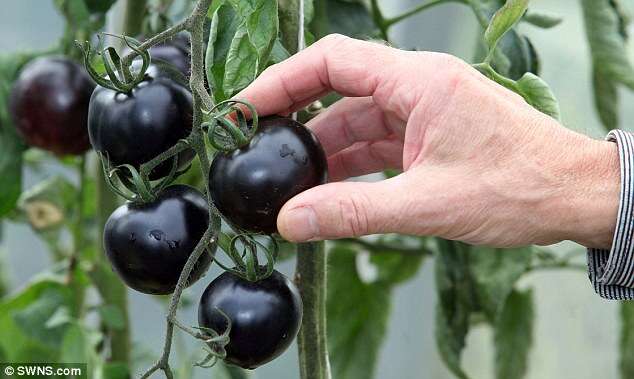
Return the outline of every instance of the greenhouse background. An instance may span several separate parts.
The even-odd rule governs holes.
[[[617,303],[603,300],[594,294],[585,273],[555,270],[531,274],[522,279],[520,287],[534,287],[537,315],[534,340],[527,378],[617,378],[618,320]],[[533,0],[531,6],[565,16],[562,24],[549,32],[526,25],[521,28],[539,49],[542,60],[542,77],[548,82],[560,101],[565,126],[600,139],[604,133],[593,108],[587,45],[579,35],[584,34],[582,14],[577,0]],[[396,289],[393,310],[376,377],[383,379],[418,378],[453,378],[440,359],[436,349],[433,330],[436,295],[434,288],[433,265],[426,263],[416,279]],[[394,28],[391,37],[396,45],[402,48],[450,52],[468,60],[473,53],[477,25],[465,7],[448,5],[411,18]],[[63,21],[54,9],[51,1],[37,0],[3,0],[0,19],[0,51],[6,52],[47,47],[63,32]],[[4,223],[3,228],[4,239],[0,247],[3,265],[14,291],[50,263],[45,249],[26,225]],[[136,361],[138,370],[158,354],[163,336],[164,303],[130,290],[130,308],[134,341],[142,352]],[[491,331],[486,327],[477,327],[470,333],[463,357],[463,366],[475,379],[492,377]],[[296,351],[293,347],[279,359],[259,369],[254,377],[287,379],[296,378]],[[183,338],[177,342],[174,361],[187,369],[200,354],[200,344]],[[417,4],[419,0],[388,0],[380,2],[386,14],[397,14]],[[624,91],[622,99],[624,127],[630,125],[634,130],[634,94]],[[62,168],[50,165],[39,171],[28,170],[24,179],[26,187],[55,172],[65,173]],[[189,324],[195,324],[195,305],[181,308],[180,319]],[[200,294],[208,282],[207,278],[197,283],[187,294]],[[293,262],[284,262],[279,269],[290,276],[293,269]],[[210,377],[206,370],[194,369],[194,378]],[[562,244],[553,249],[582,249],[574,244]],[[215,267],[206,277],[211,278],[218,274]],[[473,31],[473,39],[464,37]],[[198,300],[189,296],[193,305]]]

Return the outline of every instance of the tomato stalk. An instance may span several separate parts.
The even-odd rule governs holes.
[[[326,277],[327,255],[325,249],[324,242],[311,242],[297,245],[297,260],[295,280],[301,294],[304,310],[302,325],[297,338],[299,356],[300,378],[305,379],[329,379],[331,375],[327,348],[326,325]]]
[[[77,165],[77,169],[79,176],[79,186],[76,200],[77,204],[75,219],[71,231],[73,243],[73,249],[69,258],[67,275],[66,280],[74,294],[75,298],[75,309],[73,309],[73,315],[80,319],[82,315],[85,295],[84,287],[75,280],[75,275],[84,245],[83,237],[84,233],[83,227],[84,223],[84,201],[86,177],[86,160],[85,155],[80,157]]]
[[[326,274],[327,258],[324,242],[311,242],[297,245],[297,258],[295,280],[301,295],[304,312],[302,323],[297,339],[300,374],[301,379],[330,379],[331,377],[327,346],[326,313],[326,295],[327,281]],[[287,35],[282,42],[289,52],[296,52],[304,48],[304,19],[303,14],[304,0],[289,0],[280,2],[280,7],[288,12],[293,12],[294,16],[282,21],[283,37],[285,31]],[[325,12],[321,12],[322,16],[326,16]]]
[[[388,31],[394,25],[410,17],[439,5],[453,2],[455,3],[470,4],[471,0],[432,0],[421,4],[397,16],[391,17],[385,17],[380,8],[377,0],[371,0],[370,4],[371,12],[375,24],[379,29],[380,35],[384,40],[389,41]]]
[[[189,143],[199,157],[206,193],[209,194],[209,183],[208,179],[210,164],[206,149],[203,131],[201,127],[203,120],[202,107],[213,108],[213,102],[204,87],[204,54],[203,50],[204,42],[204,24],[208,10],[211,5],[211,0],[199,0],[190,16],[175,26],[150,39],[140,46],[138,50],[144,50],[174,35],[182,30],[187,29],[191,35],[191,71],[190,84],[193,94],[193,127],[192,132],[188,139]],[[168,378],[174,378],[169,364],[174,328],[183,326],[176,319],[176,315],[181,296],[191,272],[199,257],[208,251],[215,252],[217,245],[217,235],[220,229],[221,220],[218,212],[208,196],[207,200],[209,209],[210,225],[190,256],[181,273],[174,292],[171,298],[167,318],[167,324],[165,341],[162,354],[158,361],[143,374],[140,378],[149,378],[155,371],[162,370]],[[183,327],[185,331],[197,338],[205,339],[201,335]],[[132,54],[125,58],[129,58]]]

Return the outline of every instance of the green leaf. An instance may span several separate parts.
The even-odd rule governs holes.
[[[436,313],[436,341],[441,357],[449,369],[460,378],[468,378],[460,363],[462,352],[474,315],[494,325],[498,319],[503,309],[503,305],[511,292],[515,283],[526,270],[531,260],[531,248],[505,250],[471,246],[458,242],[438,240],[440,251],[436,256],[436,285],[438,293],[438,301]]]
[[[522,20],[531,24],[538,27],[546,29],[552,28],[560,24],[563,20],[563,18],[557,15],[541,11],[533,11],[529,10],[524,16]]]
[[[587,37],[590,45],[594,69],[600,71],[614,82],[622,83],[634,90],[634,68],[628,57],[626,41],[622,33],[622,26],[618,11],[610,0],[582,0]]]
[[[619,104],[618,83],[616,83],[607,75],[602,71],[595,68],[593,70],[593,90],[595,106],[599,115],[600,119],[606,130],[618,128],[619,124]]]
[[[225,62],[235,34],[240,24],[235,11],[231,5],[227,4],[222,4],[213,15],[212,19],[211,28],[206,55],[206,61],[207,77],[217,101],[221,101],[228,97],[223,93],[223,85],[225,69]]]
[[[436,285],[438,293],[438,303],[436,309],[436,318],[435,333],[438,350],[448,369],[460,379],[469,378],[461,367],[461,353],[465,346],[466,337],[469,330],[469,319],[471,314],[477,310],[476,300],[473,291],[473,286],[468,269],[469,255],[469,246],[458,242],[439,240],[441,251],[436,257]]]
[[[500,249],[481,247],[471,247],[469,254],[469,267],[479,305],[479,309],[488,317],[491,322],[495,320],[503,305],[507,296],[511,293],[514,284],[526,271],[533,257],[533,253],[531,247],[512,249]]]
[[[22,176],[22,153],[24,149],[23,143],[12,130],[8,130],[9,127],[4,127],[0,126],[0,188],[3,188],[0,192],[0,217],[4,216],[14,208],[21,192]]]
[[[532,342],[533,322],[534,318],[532,290],[528,290],[524,292],[512,291],[506,299],[504,306],[497,320],[494,325],[495,363],[496,378],[501,379],[520,379],[524,377],[527,371],[528,363],[528,357]]]
[[[88,358],[87,352],[89,348],[82,328],[76,324],[71,324],[67,329],[63,337],[61,350],[60,361],[63,362],[87,362]]]
[[[372,251],[369,255],[369,260],[376,272],[376,277],[373,281],[385,283],[391,286],[405,282],[415,277],[419,270],[425,257],[424,251],[426,250],[425,239],[418,237],[411,237],[394,234],[386,234],[379,237],[378,242],[381,246],[385,246],[384,250],[376,251]],[[420,254],[406,253],[398,250],[399,248],[415,250],[419,248]]]
[[[21,67],[27,62],[31,55],[15,55],[11,56],[0,56],[0,189],[0,218],[4,216],[14,208],[21,191],[22,175],[22,153],[26,147],[22,141],[18,136],[14,127],[13,122],[9,114],[9,101],[12,85]]]
[[[333,378],[360,379],[373,377],[380,346],[385,336],[391,305],[391,287],[385,284],[365,283],[361,280],[357,271],[355,251],[342,245],[334,248],[329,252],[327,311],[328,345],[332,368]]]
[[[267,62],[270,52],[277,37],[279,26],[277,1],[263,0],[228,0],[238,10],[238,14],[246,21],[246,26],[251,44],[256,48],[258,59]]]
[[[495,50],[496,46],[503,35],[507,32],[519,21],[526,11],[528,6],[528,0],[507,0],[505,5],[496,12],[490,22],[484,34],[484,37],[490,52]]]
[[[518,93],[523,96],[528,103],[538,110],[552,117],[557,120],[561,119],[559,104],[555,96],[546,82],[536,75],[529,72],[525,74],[516,82]]]
[[[86,3],[85,0],[55,0],[54,2],[57,8],[67,20],[70,25],[73,25],[74,28],[79,29],[83,28],[90,24],[90,12]]]
[[[627,54],[627,33],[626,26],[628,22],[619,2],[614,0],[582,0],[587,38],[590,45],[593,64],[593,84],[595,105],[601,121],[606,129],[617,128],[619,124],[618,115],[618,85],[623,84],[634,90],[634,68]]]
[[[115,0],[84,0],[85,3],[87,8],[90,12],[91,13],[106,13],[112,6],[117,1]]]
[[[58,228],[71,222],[75,216],[73,212],[76,208],[78,190],[71,182],[62,176],[56,175],[36,184],[22,193],[18,201],[18,206],[26,221],[37,231],[49,230]]]
[[[209,39],[206,55],[206,61],[207,77],[217,101],[223,100],[231,96],[248,85],[268,64],[270,55],[278,35],[279,23],[277,13],[277,1],[261,0],[228,0],[218,6],[213,14]]]
[[[109,305],[104,305],[98,308],[98,311],[101,319],[110,329],[115,330],[122,330],[125,326],[125,317],[120,308],[114,305],[107,304]]]
[[[290,57],[290,53],[286,50],[282,44],[279,39],[277,39],[274,45],[269,59],[271,64],[274,64],[279,63],[289,58]]]
[[[62,339],[68,327],[68,323],[47,327],[47,323],[60,308],[74,309],[74,301],[70,289],[59,281],[50,279],[43,279],[32,283],[15,295],[0,302],[0,348],[6,352],[8,361],[16,362],[25,361],[56,362],[59,357]]]
[[[375,38],[379,35],[379,31],[374,22],[372,16],[365,5],[360,2],[353,2],[341,0],[327,0],[327,11],[330,33],[337,33],[344,34],[351,37],[361,39]]]
[[[223,81],[223,90],[226,95],[231,95],[244,88],[256,78],[258,71],[259,60],[256,48],[252,43],[245,25],[241,25],[238,29],[235,35],[230,48],[228,52],[225,67],[225,75]]]
[[[619,358],[619,369],[621,378],[625,379],[634,377],[634,302],[628,301],[620,302],[620,335]]]
[[[103,379],[128,379],[131,377],[129,368],[127,363],[119,362],[106,362],[101,369]]]
[[[500,40],[497,51],[503,54],[495,54],[491,63],[496,71],[514,80],[519,80],[526,72],[531,72],[538,76],[539,72],[539,58],[530,40],[525,36],[521,35],[513,30],[511,30]],[[499,64],[500,57],[506,58]]]

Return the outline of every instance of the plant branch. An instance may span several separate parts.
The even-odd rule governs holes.
[[[371,13],[373,20],[375,24],[379,29],[381,36],[385,41],[389,41],[388,28],[385,24],[385,18],[380,8],[377,0],[371,0],[370,4],[371,6]]]
[[[387,29],[388,29],[393,25],[402,21],[403,20],[419,13],[426,10],[442,4],[454,2],[457,3],[464,3],[464,0],[433,0],[426,3],[421,4],[406,12],[398,16],[387,18],[382,18],[382,26]]]
[[[169,358],[171,351],[176,315],[183,290],[187,287],[189,277],[195,265],[202,254],[206,253],[209,246],[213,246],[211,250],[215,250],[216,242],[215,234],[217,233],[210,224],[188,259],[180,275],[169,305],[167,319],[167,324],[165,340],[161,356],[156,363],[142,374],[141,379],[150,377],[155,371],[162,370],[168,378],[172,377],[171,369],[169,365]]]
[[[372,252],[392,252],[399,253],[405,255],[416,255],[429,256],[434,255],[432,251],[424,247],[417,248],[413,248],[394,246],[388,244],[371,242],[358,238],[346,238],[339,241],[346,242],[356,244]]]
[[[517,82],[500,74],[496,72],[490,64],[486,62],[475,64],[472,66],[490,79],[494,81],[508,89],[516,93],[520,93],[518,87]]]
[[[297,338],[299,357],[300,379],[330,379],[331,375],[327,347],[326,312],[326,277],[327,255],[324,248],[324,242],[311,242],[297,245],[297,261],[295,281],[300,291],[304,310],[302,325]]]
[[[166,319],[166,335],[162,354],[158,361],[143,374],[140,378],[149,378],[155,371],[162,370],[168,379],[173,377],[169,362],[169,358],[171,351],[174,329],[177,322],[176,315],[182,293],[187,285],[187,281],[194,266],[201,255],[208,252],[213,253],[217,247],[218,234],[220,230],[220,217],[209,196],[209,185],[208,176],[210,165],[205,143],[205,136],[201,128],[203,117],[201,108],[206,100],[212,103],[210,98],[205,100],[205,95],[195,88],[204,88],[204,69],[203,34],[207,11],[211,4],[211,0],[199,0],[190,16],[184,21],[182,29],[187,29],[191,35],[191,68],[190,85],[192,89],[193,107],[193,126],[191,134],[187,139],[189,143],[199,157],[207,198],[209,213],[209,226],[189,258],[181,273],[174,292],[171,298]]]
[[[84,213],[84,202],[86,173],[86,161],[85,156],[81,156],[77,165],[77,169],[79,178],[78,189],[76,201],[77,205],[75,219],[72,228],[73,249],[69,258],[67,278],[68,283],[72,282],[75,270],[78,263],[81,252],[83,248],[83,235]]]

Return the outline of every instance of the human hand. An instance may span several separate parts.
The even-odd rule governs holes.
[[[567,129],[529,105],[518,95],[489,80],[457,57],[439,53],[402,51],[375,43],[360,41],[338,35],[330,35],[285,61],[269,68],[252,84],[236,96],[252,103],[261,115],[291,113],[334,90],[345,97],[308,123],[321,142],[327,154],[331,181],[335,181],[392,168],[404,170],[403,174],[378,182],[332,182],[303,192],[286,203],[278,217],[278,230],[286,239],[297,242],[392,232],[435,236],[477,244],[501,247],[554,243],[568,238],[590,247],[609,248],[615,226],[619,194],[619,165],[616,144],[591,139]]]

